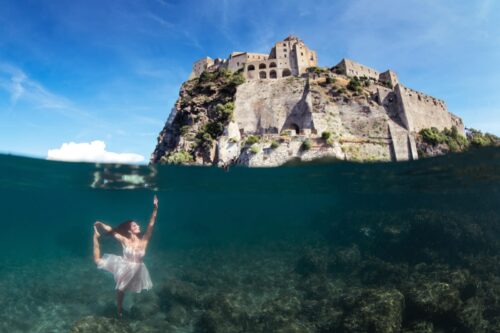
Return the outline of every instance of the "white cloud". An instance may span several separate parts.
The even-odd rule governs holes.
[[[92,162],[115,163],[136,163],[143,162],[145,158],[141,155],[133,153],[118,153],[106,151],[106,146],[104,142],[99,140],[96,140],[89,143],[74,143],[76,142],[63,143],[60,148],[52,149],[48,150],[47,159],[52,160],[56,160],[76,162]]]

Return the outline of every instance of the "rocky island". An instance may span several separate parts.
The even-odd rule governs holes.
[[[273,46],[269,54],[234,52],[226,59],[212,59],[207,57],[195,62],[189,80],[182,85],[179,97],[158,139],[157,145],[151,157],[151,163],[214,165],[278,166],[295,159],[306,161],[324,157],[358,161],[405,161],[462,150],[469,144],[462,119],[449,112],[444,101],[404,86],[392,70],[381,72],[347,59],[330,68],[317,68],[317,54],[296,37],[291,35]]]

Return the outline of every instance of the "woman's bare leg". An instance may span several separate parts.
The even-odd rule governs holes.
[[[100,249],[99,239],[100,235],[96,227],[94,226],[93,245],[93,251],[94,261],[96,264],[96,266],[101,258]]]
[[[117,304],[118,314],[119,318],[122,318],[122,308],[124,296],[125,292],[120,290],[117,290]]]

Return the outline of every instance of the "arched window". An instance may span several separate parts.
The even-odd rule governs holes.
[[[275,70],[271,70],[269,74],[270,79],[275,79],[277,78],[277,74]]]
[[[288,69],[284,69],[282,73],[282,77],[286,77],[291,76],[291,71]]]
[[[277,67],[276,63],[272,62],[269,66],[270,68],[274,68]]]
[[[259,69],[266,69],[266,65],[264,63],[260,63],[262,64],[259,64]]]
[[[260,79],[266,79],[267,77],[267,75],[265,71],[261,71],[259,74]]]
[[[255,70],[255,66],[253,65],[249,65],[247,69],[248,71],[252,71]]]

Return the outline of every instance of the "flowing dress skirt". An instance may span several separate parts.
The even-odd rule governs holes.
[[[110,254],[104,254],[98,263],[98,268],[103,269],[112,273],[116,283],[115,289],[122,291],[126,290],[138,293],[144,289],[148,290],[152,288],[153,285],[148,271],[144,263],[131,261],[125,259],[121,256]]]

